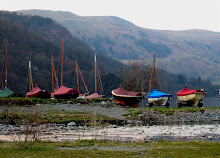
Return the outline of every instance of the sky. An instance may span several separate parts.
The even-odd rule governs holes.
[[[169,30],[176,30],[199,29],[209,30],[211,31],[220,32],[220,0],[5,0],[1,0],[0,10],[7,10],[12,11],[32,9],[38,9],[60,11],[69,11],[80,16],[116,16],[129,21],[133,23],[138,26],[150,29]]]

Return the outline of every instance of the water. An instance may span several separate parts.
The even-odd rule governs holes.
[[[202,102],[203,103],[203,107],[220,107],[220,98],[216,97],[205,97]],[[171,108],[176,107],[176,102],[177,98],[178,97],[174,96],[170,99],[172,100],[169,100],[170,106]],[[145,99],[144,102],[144,107],[148,107],[147,103],[147,99]],[[143,106],[142,105],[142,103],[139,103],[139,107]],[[165,106],[160,106],[163,107]]]

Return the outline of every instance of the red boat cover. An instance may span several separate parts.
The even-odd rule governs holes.
[[[27,93],[26,96],[26,98],[33,97],[37,97],[38,93],[41,91],[42,91],[36,84],[32,91]]]
[[[185,85],[185,88],[182,90],[181,90],[178,92],[177,93],[178,96],[183,96],[191,94],[195,94],[193,93],[198,92],[201,90],[199,89],[193,90],[189,90]]]
[[[79,95],[79,92],[76,90],[72,88],[68,88],[64,86],[62,86],[53,93],[51,94],[54,95],[63,95],[67,94],[72,95]]]
[[[101,98],[102,96],[97,93],[93,93],[93,94],[86,96],[86,98],[93,99],[97,98]]]
[[[113,90],[114,93],[118,95],[131,96],[141,96],[141,93],[139,92],[127,91],[122,88],[120,84],[120,87],[117,89]]]

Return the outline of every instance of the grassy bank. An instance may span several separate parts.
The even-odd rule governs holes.
[[[0,105],[21,105],[19,106],[27,105],[44,104],[54,104],[59,103],[66,104],[70,102],[74,103],[87,104],[91,104],[98,103],[102,101],[113,101],[109,98],[105,98],[91,99],[49,99],[33,98],[25,98],[17,97],[14,97],[10,98],[0,98]]]
[[[25,107],[24,110],[17,111],[17,108],[13,109],[13,108],[7,111],[0,112],[0,122],[3,122],[11,124],[20,124],[23,122],[31,121],[32,122],[37,120],[37,122],[42,123],[51,123],[66,124],[70,122],[76,122],[82,125],[86,125],[88,126],[93,125],[94,121],[99,122],[99,125],[107,125],[109,124],[107,123],[118,119],[108,117],[103,115],[88,112],[68,111],[60,109],[61,110],[55,110],[43,111],[43,109],[37,109],[34,107]]]
[[[201,141],[195,142],[170,142],[160,141],[148,143],[141,143],[143,142],[135,143],[127,143],[106,141],[84,140],[78,140],[80,141],[70,142],[55,143],[49,142],[36,142],[33,146],[26,148],[19,149],[14,143],[5,142],[0,143],[0,157],[52,157],[56,158],[67,157],[88,157],[92,158],[103,157],[115,157],[119,158],[126,157],[179,157],[177,158],[186,157],[219,157],[220,153],[220,143],[214,142],[205,142]]]
[[[169,115],[173,115],[175,111],[176,113],[177,111],[182,112],[199,112],[203,113],[207,110],[213,110],[220,109],[220,107],[205,107],[201,108],[197,107],[193,107],[177,108],[173,108],[157,107],[148,107],[146,108],[132,108],[128,109],[128,113],[126,114],[124,114],[124,116],[128,116],[129,119],[135,119],[139,114],[150,111],[152,112],[153,111],[158,112],[162,114]]]

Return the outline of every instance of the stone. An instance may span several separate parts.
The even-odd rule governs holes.
[[[68,126],[76,126],[76,123],[75,122],[71,122],[66,125]]]
[[[78,126],[79,131],[80,130],[84,130],[85,128],[82,126]]]
[[[67,101],[67,104],[73,104],[73,101]]]

